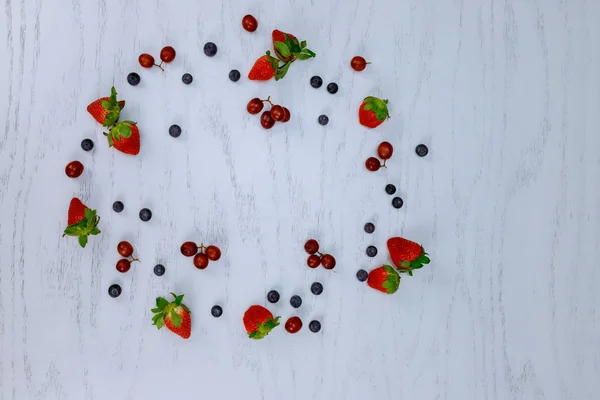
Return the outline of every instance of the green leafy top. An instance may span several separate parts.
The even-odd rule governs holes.
[[[268,335],[270,331],[279,325],[279,321],[280,317],[276,317],[273,319],[269,319],[262,324],[258,324],[258,326],[256,330],[249,334],[249,338],[259,340],[257,339],[262,339]]]
[[[88,241],[88,235],[97,235],[102,232],[97,228],[97,226],[100,220],[100,216],[97,216],[96,210],[85,208],[84,213],[85,217],[77,223],[67,226],[62,236],[78,236],[78,240],[81,247],[85,247]]]
[[[419,269],[423,267],[423,265],[430,263],[430,259],[422,246],[421,247],[421,253],[416,259],[411,262],[406,260],[400,262],[398,267],[401,273],[407,273],[411,276],[413,276],[412,270]]]
[[[108,127],[113,125],[118,122],[120,116],[120,112],[125,106],[125,101],[117,101],[117,93],[115,87],[111,87],[111,94],[108,100],[100,100],[101,106],[109,112],[105,115],[105,120],[102,126]]]
[[[384,283],[383,281],[382,288],[386,289],[388,294],[393,294],[398,290],[400,282],[400,277],[396,270],[389,265],[384,265],[383,268],[388,274]]]
[[[123,138],[129,138],[132,134],[132,130],[131,126],[136,124],[136,122],[126,120],[118,123],[111,129],[109,133],[105,133],[108,141],[109,147],[113,146],[115,140],[119,141]]]
[[[363,108],[366,111],[371,111],[375,113],[376,117],[379,121],[383,121],[387,118],[389,118],[389,112],[387,106],[388,100],[382,100],[375,97],[369,96],[364,99],[364,103],[366,103]]]
[[[191,312],[185,304],[182,304],[183,295],[177,295],[173,293],[169,293],[174,297],[174,301],[170,303],[169,301],[161,297],[156,298],[156,306],[158,306],[150,311],[155,314],[152,319],[153,325],[157,326],[157,329],[161,329],[164,325],[166,316],[170,315],[171,321],[176,328],[180,327],[182,323],[182,319],[175,309],[181,307],[187,312],[191,314]]]
[[[275,63],[271,62],[276,72],[275,79],[279,80],[285,77],[288,71],[290,66],[296,59],[305,60],[316,57],[315,53],[306,47],[307,45],[306,41],[299,42],[297,38],[290,38],[289,35],[285,34],[285,42],[280,42],[278,41],[274,43],[276,56],[285,63],[280,67],[278,61],[274,59]],[[272,58],[273,58],[268,50],[267,55]]]

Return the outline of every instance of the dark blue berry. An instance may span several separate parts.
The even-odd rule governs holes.
[[[320,115],[318,118],[319,125],[320,124],[324,126],[328,124],[329,120],[329,118],[325,115]]]
[[[403,205],[403,200],[399,197],[394,197],[392,201],[392,206],[397,209],[400,209]]]
[[[375,257],[377,255],[377,251],[378,252],[376,247],[371,245],[367,247],[366,252],[367,256],[371,257]]]
[[[315,294],[313,295],[318,295],[322,294],[323,290],[323,286],[320,282],[316,282],[311,285],[311,293]]]
[[[186,73],[182,75],[182,82],[187,85],[191,84],[193,80],[193,76],[190,74],[188,73]]]
[[[428,148],[427,146],[423,144],[420,144],[416,146],[415,151],[417,155],[421,157],[425,157],[428,153]]]
[[[366,281],[368,278],[368,272],[362,269],[361,268],[358,272],[357,270],[356,276],[359,281],[362,282]]]
[[[94,146],[94,142],[90,139],[87,138],[83,140],[82,139],[81,146],[84,151],[90,151],[92,150]]]
[[[142,221],[146,222],[150,220],[152,217],[152,211],[146,208],[142,208],[139,213],[139,217]]]
[[[117,284],[114,284],[109,287],[108,292],[110,297],[115,298],[119,297],[122,292],[122,291],[121,287]]]
[[[321,329],[321,323],[318,321],[314,320],[309,323],[309,330],[314,333],[316,333],[320,331]]]
[[[387,186],[386,184],[385,190],[387,194],[392,195],[396,193],[396,187],[392,184],[388,184]]]
[[[273,303],[273,304],[278,302],[280,298],[280,294],[275,290],[272,290],[268,292],[267,296],[267,300],[271,303]]]
[[[290,302],[291,306],[294,308],[299,308],[302,304],[302,300],[300,296],[296,295],[295,295],[291,297]]]
[[[114,211],[118,213],[122,212],[124,209],[124,204],[120,201],[115,201],[112,206],[113,210]]]
[[[161,264],[157,264],[154,268],[153,270],[155,275],[157,276],[161,276],[164,275],[165,271],[165,267]]]
[[[215,43],[211,42],[207,42],[204,46],[204,52],[206,56],[212,57],[216,55],[217,51],[217,47]]]
[[[338,85],[335,83],[329,83],[327,87],[327,91],[331,94],[334,94],[338,92]]]
[[[174,138],[178,138],[181,135],[182,131],[181,127],[175,124],[169,127],[169,135]]]
[[[127,79],[128,83],[133,86],[137,86],[140,82],[140,77],[137,73],[133,72],[129,74],[128,73]]]
[[[213,317],[218,318],[223,314],[223,310],[221,306],[217,305],[214,305],[211,309],[211,313]]]
[[[229,72],[229,79],[234,82],[238,82],[241,76],[241,75],[239,71],[234,69]]]
[[[365,232],[370,234],[374,232],[375,228],[375,226],[374,224],[369,222],[365,224],[364,229]]]
[[[322,86],[323,82],[321,77],[317,76],[313,76],[310,80],[310,85],[314,88],[319,88]]]

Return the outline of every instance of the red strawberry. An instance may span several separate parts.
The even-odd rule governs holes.
[[[79,198],[73,198],[70,203],[68,211],[68,226],[64,231],[63,236],[77,236],[81,247],[85,247],[88,241],[88,235],[97,235],[101,232],[97,227],[100,219],[97,215],[95,210],[90,209],[83,204]]]
[[[422,246],[409,240],[399,237],[394,237],[387,240],[387,245],[390,256],[395,266],[403,272],[408,272],[412,277],[412,270],[422,268],[424,264],[429,264],[430,260],[427,254]]]
[[[279,66],[278,60],[271,56],[269,51],[267,55],[263,55],[257,60],[248,74],[248,78],[251,80],[255,80],[266,81],[272,79],[275,75],[278,70]]]
[[[285,36],[289,37],[291,40],[295,39],[295,36],[289,33],[286,33],[276,29],[272,31],[272,35],[273,45],[275,46],[276,41],[277,42],[285,42],[286,40]]]
[[[269,334],[271,330],[278,326],[280,317],[274,318],[272,313],[267,309],[261,306],[253,305],[244,313],[243,322],[246,330],[249,335],[249,338],[256,339],[262,339]]]
[[[156,307],[151,310],[154,315],[152,319],[154,325],[160,330],[164,325],[171,331],[185,339],[188,339],[191,335],[191,312],[187,306],[182,303],[183,294],[178,296],[173,293],[170,294],[174,297],[174,301],[170,303],[165,299],[159,296],[156,300]]]
[[[140,139],[139,130],[135,122],[131,121],[125,121],[117,123],[111,130],[110,133],[106,134],[110,148],[113,147],[117,150],[130,155],[137,155],[140,150]]]
[[[306,47],[307,45],[306,41],[300,42],[294,35],[277,30],[272,31],[273,46],[276,56],[282,61],[286,63],[284,66],[286,66],[297,59],[304,60],[315,57],[317,55]]]
[[[117,93],[114,87],[111,87],[111,97],[104,97],[97,100],[88,105],[87,110],[94,118],[98,122],[104,126],[110,126],[114,124],[119,120],[120,112],[125,107],[125,101],[117,101]]]
[[[281,60],[285,62],[290,61],[292,58],[290,49],[287,46],[287,50],[283,49],[280,53],[281,45],[286,43],[286,35],[292,41],[297,38],[291,34],[280,31],[276,29],[272,33],[273,48],[277,57]],[[296,44],[299,41],[295,40]]]
[[[398,290],[400,282],[400,276],[390,265],[384,265],[371,271],[369,274],[367,283],[372,288],[387,294],[393,294]]]
[[[387,106],[388,100],[382,100],[375,97],[366,97],[360,107],[358,112],[360,124],[369,128],[375,128],[384,122],[389,116],[389,112]]]

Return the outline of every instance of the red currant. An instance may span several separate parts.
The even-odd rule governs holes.
[[[124,273],[128,272],[130,269],[131,264],[129,260],[125,259],[121,259],[117,262],[116,267],[116,268],[119,272]]]
[[[317,253],[319,250],[319,244],[316,240],[312,239],[310,239],[305,243],[304,248],[307,253],[312,255],[313,254]]]
[[[282,106],[278,105],[274,105],[271,109],[270,112],[271,118],[279,122],[283,121],[285,117],[285,112]]]
[[[80,176],[83,173],[84,167],[82,163],[78,161],[73,161],[69,163],[68,163],[66,167],[65,168],[65,172],[68,177],[72,178],[76,178]]]
[[[186,242],[181,245],[181,246],[180,250],[183,255],[187,257],[191,257],[197,254],[198,252],[198,246],[193,242]]]
[[[129,242],[125,241],[122,241],[118,243],[117,250],[120,255],[124,257],[128,257],[132,255],[134,250],[133,247]]]
[[[255,17],[251,15],[245,15],[242,20],[242,24],[243,28],[244,29],[249,32],[255,32],[258,26],[258,23]]]
[[[324,268],[330,270],[336,267],[336,261],[334,257],[328,254],[326,254],[321,257],[321,262]]]
[[[321,264],[321,260],[319,256],[315,254],[311,255],[310,255],[307,260],[307,264],[309,268],[316,268]]]
[[[393,151],[393,146],[388,142],[382,142],[378,147],[377,151],[380,158],[384,160],[390,159],[392,157]]]
[[[145,53],[139,56],[138,60],[141,66],[145,68],[150,68],[155,65],[155,61],[153,56],[149,54]]]
[[[271,117],[271,113],[268,111],[264,111],[261,116],[261,124],[264,129],[271,129],[274,125],[276,121]]]
[[[170,46],[167,46],[162,49],[160,53],[160,57],[163,62],[168,63],[172,62],[175,58],[176,56],[176,52],[174,48]]]
[[[214,261],[215,261],[219,260],[221,256],[221,252],[219,248],[213,245],[209,246],[205,249],[205,253],[209,260]]]
[[[359,56],[356,56],[352,58],[351,62],[351,66],[354,70],[359,72],[364,70],[365,69],[367,64],[369,64],[363,57]]]
[[[205,269],[208,267],[209,263],[209,259],[207,255],[202,253],[197,253],[193,260],[193,262],[195,267],[199,269]]]
[[[374,172],[379,170],[381,166],[380,162],[377,158],[373,157],[371,157],[366,160],[365,165],[368,170]]]

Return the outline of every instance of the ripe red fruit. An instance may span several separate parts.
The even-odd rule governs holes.
[[[135,122],[131,121],[124,121],[118,123],[111,129],[109,134],[105,134],[109,143],[109,147],[113,147],[120,152],[131,155],[137,155],[140,151],[140,137],[139,130]]]
[[[278,60],[273,57],[268,55],[264,55],[257,59],[257,60],[248,74],[248,78],[251,80],[255,80],[266,81],[272,79],[275,75],[279,67]]]
[[[116,264],[116,268],[119,272],[124,273],[128,272],[130,269],[131,264],[129,260],[125,259],[120,259]]]
[[[275,120],[271,117],[271,113],[268,111],[264,111],[261,116],[261,126],[265,129],[270,129],[274,126],[275,122]]]
[[[425,264],[429,264],[430,260],[423,247],[417,243],[400,237],[394,237],[387,240],[387,245],[389,253],[395,267],[399,269],[402,272],[406,272],[412,275],[412,270],[421,268]]]
[[[197,254],[198,252],[198,246],[193,242],[185,242],[181,245],[180,250],[183,255],[187,257],[191,257]]]
[[[132,255],[134,250],[133,247],[129,242],[125,241],[122,241],[118,243],[117,250],[120,255],[124,257],[128,257]]]
[[[312,255],[313,254],[317,253],[319,250],[319,244],[316,240],[312,239],[310,239],[305,243],[304,248],[307,253]]]
[[[366,160],[365,165],[367,169],[368,170],[374,172],[379,170],[382,165],[378,159],[374,157],[371,157]]]
[[[209,263],[209,259],[207,255],[203,253],[199,253],[194,256],[193,262],[195,267],[199,269],[205,269],[208,267]]]
[[[285,324],[285,328],[288,333],[294,334],[300,331],[303,325],[301,319],[298,317],[290,317]]]
[[[209,260],[213,261],[217,261],[219,260],[221,256],[221,252],[219,248],[213,245],[209,246],[205,249],[205,253]]]
[[[150,68],[155,65],[155,60],[153,56],[149,54],[145,53],[144,53],[139,56],[138,60],[140,65],[145,68]]]
[[[360,105],[358,114],[360,124],[369,128],[374,128],[382,124],[385,120],[389,118],[389,112],[387,106],[388,101],[379,99],[371,96],[364,99],[362,104]]]
[[[273,314],[267,309],[258,305],[253,305],[244,313],[243,320],[244,326],[251,339],[262,339],[268,335],[271,331],[273,329],[278,326],[280,317],[273,317]]]
[[[68,225],[64,232],[63,236],[77,236],[81,247],[85,247],[88,241],[88,235],[96,235],[100,233],[100,231],[97,227],[100,219],[97,215],[96,210],[90,209],[83,204],[79,198],[72,198],[68,210]]]
[[[283,107],[284,112],[285,114],[283,119],[282,122],[284,122],[284,123],[289,121],[291,117],[290,110],[285,107]]]
[[[160,57],[163,62],[168,63],[172,62],[175,58],[176,56],[176,52],[174,48],[170,46],[167,46],[162,49],[160,53]]]
[[[310,255],[307,260],[307,266],[311,268],[317,268],[321,263],[321,259],[318,255],[314,254],[312,255]]]
[[[245,15],[242,20],[242,28],[249,32],[255,32],[258,26],[258,23],[255,17],[251,15]]]
[[[78,161],[73,161],[69,163],[68,163],[66,167],[65,168],[65,172],[68,177],[72,178],[76,178],[80,176],[83,173],[84,167],[82,163]]]
[[[249,101],[247,105],[247,109],[248,113],[255,115],[262,111],[264,105],[263,101],[258,98],[254,98]]]
[[[152,319],[154,325],[159,329],[165,326],[174,333],[187,340],[191,335],[191,314],[189,308],[184,304],[182,302],[184,295],[176,295],[172,293],[174,301],[170,303],[165,298],[156,298],[156,308],[150,310],[155,314]]]
[[[336,261],[333,256],[328,254],[324,254],[321,258],[321,262],[324,268],[330,270],[336,267]]]
[[[351,63],[350,64],[353,70],[358,71],[358,72],[363,71],[366,67],[367,64],[369,64],[363,57],[359,56],[356,56],[351,59]]]
[[[387,294],[391,294],[395,293],[398,289],[400,282],[400,276],[390,265],[384,265],[371,271],[369,274],[367,284],[372,288]]]
[[[270,113],[272,118],[276,121],[282,121],[285,117],[285,112],[282,106],[278,105],[275,105],[271,108]]]
[[[388,142],[382,142],[378,147],[377,151],[380,158],[384,160],[390,159],[392,157],[393,151],[393,146]]]
[[[112,86],[110,97],[103,97],[96,100],[88,105],[87,108],[88,113],[99,123],[106,127],[112,126],[118,122],[121,110],[125,107],[125,101],[117,101],[117,94],[116,89]]]

